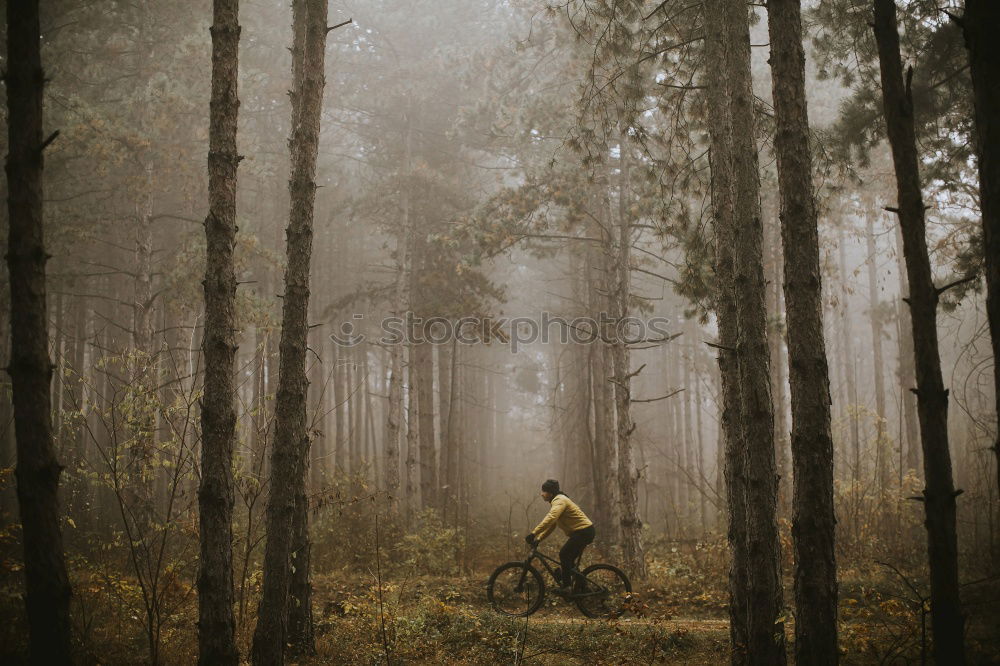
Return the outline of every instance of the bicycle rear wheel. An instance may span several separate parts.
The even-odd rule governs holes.
[[[492,606],[497,612],[514,617],[524,617],[530,615],[539,609],[543,602],[545,590],[544,582],[538,570],[523,562],[509,562],[497,568],[491,576],[487,584],[487,596]]]
[[[575,602],[583,614],[591,618],[602,618],[611,619],[619,617],[627,611],[631,598],[632,587],[626,574],[615,567],[605,564],[595,564],[581,572],[582,579],[577,579],[577,588],[574,592]]]

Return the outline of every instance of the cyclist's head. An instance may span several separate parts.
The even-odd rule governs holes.
[[[546,501],[550,501],[554,496],[560,492],[559,481],[552,479],[548,479],[541,485],[542,496]]]

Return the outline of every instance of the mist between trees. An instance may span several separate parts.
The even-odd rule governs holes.
[[[1000,658],[1000,511],[997,426],[1000,323],[1000,46],[988,28],[1000,24],[996,3],[865,0],[730,2],[467,0],[88,2],[8,2],[4,46],[4,276],[0,289],[0,581],[0,659],[6,663],[718,663],[987,663]],[[581,564],[610,563],[629,574],[633,590],[622,618],[589,620],[551,594],[531,618],[507,619],[494,611],[483,588],[496,566],[527,557],[524,537],[549,511],[538,487],[553,478],[597,528]],[[539,549],[552,557],[565,540],[558,530]]]

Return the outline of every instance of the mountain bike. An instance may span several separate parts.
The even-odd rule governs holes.
[[[526,560],[509,562],[500,566],[492,573],[487,584],[487,596],[493,608],[499,613],[514,617],[525,617],[534,613],[541,607],[545,599],[546,587],[543,575],[532,563],[538,561],[554,582],[556,587],[560,586],[559,570],[551,565],[560,565],[559,561],[540,552],[536,542]],[[591,618],[617,618],[627,611],[632,597],[631,584],[626,574],[616,567],[606,564],[594,564],[580,572],[575,565],[571,570],[572,580],[571,594],[564,595],[567,601],[572,600],[584,615]]]

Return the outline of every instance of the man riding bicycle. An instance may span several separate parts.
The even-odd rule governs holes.
[[[561,588],[553,592],[565,596],[572,592],[571,571],[586,547],[594,541],[595,531],[593,523],[576,504],[561,491],[557,480],[549,479],[542,484],[541,491],[542,498],[551,504],[550,510],[542,521],[526,537],[526,542],[530,545],[534,545],[547,537],[558,525],[569,538],[560,550],[559,556],[561,565]]]

